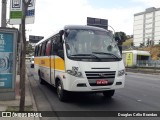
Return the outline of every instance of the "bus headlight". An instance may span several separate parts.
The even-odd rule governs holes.
[[[118,72],[118,76],[123,76],[125,74],[125,70],[124,69],[119,71]]]
[[[67,70],[67,73],[73,76],[78,77],[83,77],[82,72],[79,71]]]

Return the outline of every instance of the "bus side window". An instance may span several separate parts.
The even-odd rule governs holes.
[[[55,36],[51,38],[51,42],[52,40],[51,45],[51,55],[56,55],[57,49],[56,43],[55,39],[56,41]]]
[[[62,43],[60,41],[60,36],[56,36],[52,39],[54,39],[52,45],[52,53],[50,54],[55,55],[56,55],[62,58],[64,58],[64,52]]]
[[[46,42],[42,43],[42,45],[41,56],[45,56],[46,44]]]
[[[57,51],[57,55],[63,59],[64,59],[64,54],[63,43],[60,39],[60,35],[59,34],[56,38],[57,40],[57,44],[58,50]]]
[[[36,55],[37,51],[37,45],[34,50],[34,56],[37,56],[37,53]]]
[[[40,44],[39,47],[38,52],[38,56],[41,56],[41,52],[42,44]]]
[[[57,55],[58,48],[56,43],[55,45],[55,42],[52,43],[52,47],[51,50],[52,48],[51,53],[53,55]]]
[[[38,57],[39,55],[39,44],[37,47],[37,53],[36,53]]]
[[[38,56],[38,46],[36,46],[35,55]]]
[[[51,55],[51,41],[50,39],[47,43],[46,48],[46,54],[44,55],[49,56]]]
[[[36,56],[38,56],[38,46],[36,46],[35,55]]]

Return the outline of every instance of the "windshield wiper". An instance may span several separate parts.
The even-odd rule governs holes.
[[[93,52],[91,53],[98,54],[102,54],[109,55],[115,58],[120,59],[121,59],[121,58],[115,55],[110,53],[100,52]]]
[[[91,56],[97,59],[101,59],[99,57],[93,54],[74,54],[70,56]]]

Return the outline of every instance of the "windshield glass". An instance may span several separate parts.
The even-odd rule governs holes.
[[[82,57],[84,54],[84,56],[88,55],[93,57],[93,55],[97,56],[99,58],[121,58],[121,56],[118,47],[113,39],[111,32],[106,31],[94,30],[90,30],[84,29],[86,30],[81,29],[77,29],[75,30],[69,30],[68,29],[67,34],[65,37],[66,41],[66,45],[67,55],[70,56],[78,56]],[[107,54],[108,53],[110,54]]]

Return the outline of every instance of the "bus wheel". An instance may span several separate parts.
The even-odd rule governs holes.
[[[42,85],[45,84],[45,81],[42,79],[40,73],[39,76],[40,85],[41,83]]]
[[[116,90],[109,90],[107,91],[103,91],[103,93],[104,97],[109,98],[110,98],[114,95],[115,91]]]
[[[66,100],[67,94],[65,90],[63,88],[62,84],[60,80],[58,80],[57,85],[57,94],[60,101],[65,101]]]

